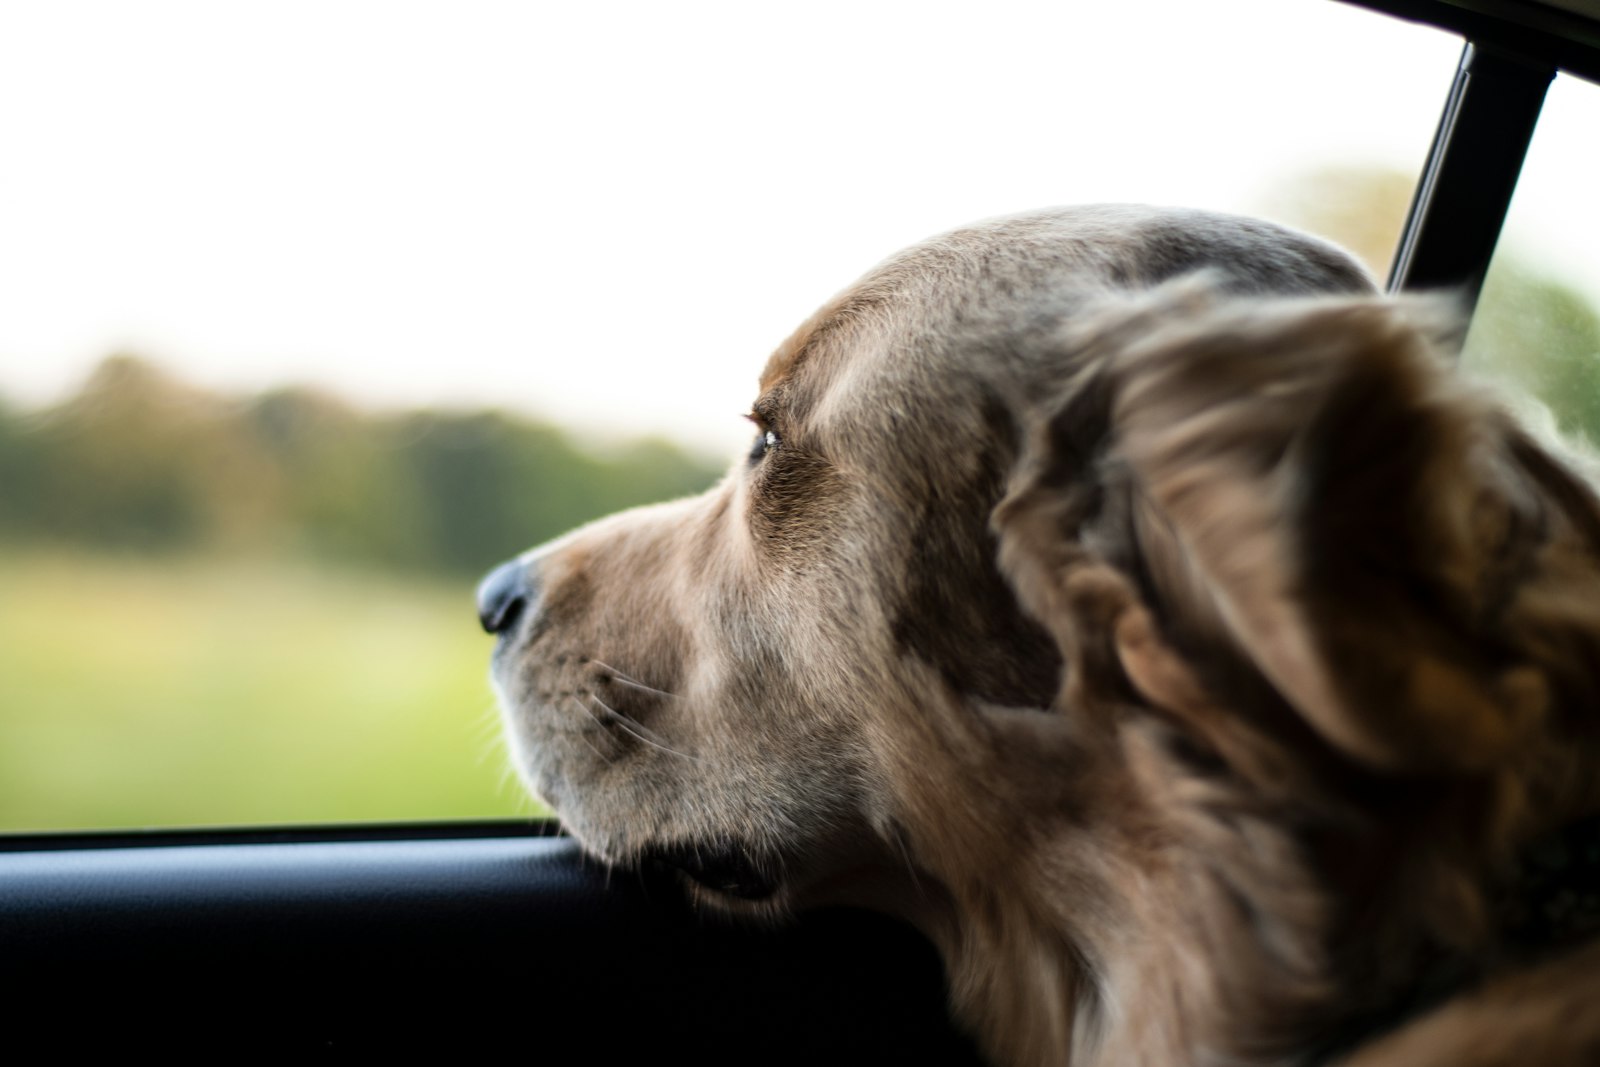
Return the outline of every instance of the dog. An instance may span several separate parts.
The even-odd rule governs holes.
[[[1600,502],[1574,463],[1538,440],[1449,366],[1461,329],[1446,303],[1382,298],[1353,259],[1325,242],[1263,222],[1194,211],[1104,205],[1039,212],[962,228],[894,256],[828,303],[773,353],[760,377],[751,450],[704,496],[613,515],[495,569],[479,588],[480,621],[499,637],[491,668],[518,771],[589,853],[610,865],[670,864],[706,906],[761,918],[829,902],[875,907],[914,922],[943,954],[953,1009],[995,1064],[1350,1064],[1355,1066],[1600,1063],[1600,923],[1590,890],[1600,887]]]

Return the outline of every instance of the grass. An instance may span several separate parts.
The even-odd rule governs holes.
[[[490,642],[475,625],[470,584],[404,580],[275,563],[167,562],[16,551],[0,554],[0,831],[468,818],[539,814],[508,770],[486,673]]]

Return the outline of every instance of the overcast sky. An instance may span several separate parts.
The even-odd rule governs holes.
[[[142,353],[201,383],[237,390],[293,380],[319,382],[370,404],[491,403],[554,416],[612,436],[664,430],[719,451],[739,447],[756,374],[768,350],[821,301],[895,248],[974,218],[1058,203],[1130,199],[1256,211],[1270,190],[1317,165],[1419,167],[1461,46],[1448,36],[1326,0],[918,3],[637,3],[55,2],[0,6],[0,393],[38,403],[62,394],[110,351]],[[1563,135],[1537,141],[1518,211],[1526,241],[1600,297],[1600,218],[1593,194],[1600,88],[1557,85],[1546,122]]]

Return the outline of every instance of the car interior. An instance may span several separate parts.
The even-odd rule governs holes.
[[[504,822],[307,828],[30,834],[0,837],[0,1018],[16,1043],[63,1054],[82,1049],[513,1051],[533,1059],[554,1054],[617,1062],[639,1056],[669,1056],[697,1063],[848,1062],[976,1063],[978,1054],[947,1017],[940,961],[918,934],[879,915],[843,910],[806,914],[779,928],[752,927],[693,912],[666,874],[609,870],[586,858],[553,822]],[[1388,281],[1390,291],[1454,288],[1474,298],[1483,284],[1547,90],[1557,72],[1600,82],[1600,8],[1587,0],[1328,0],[1370,9],[1371,17],[1421,21],[1460,36],[1463,50],[1453,84],[1439,86],[1442,112]]]

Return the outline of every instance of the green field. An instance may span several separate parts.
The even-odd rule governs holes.
[[[30,830],[464,818],[539,814],[509,772],[485,670],[491,642],[476,626],[470,582],[455,584],[365,575],[278,563],[180,562],[0,550],[0,830]]]

